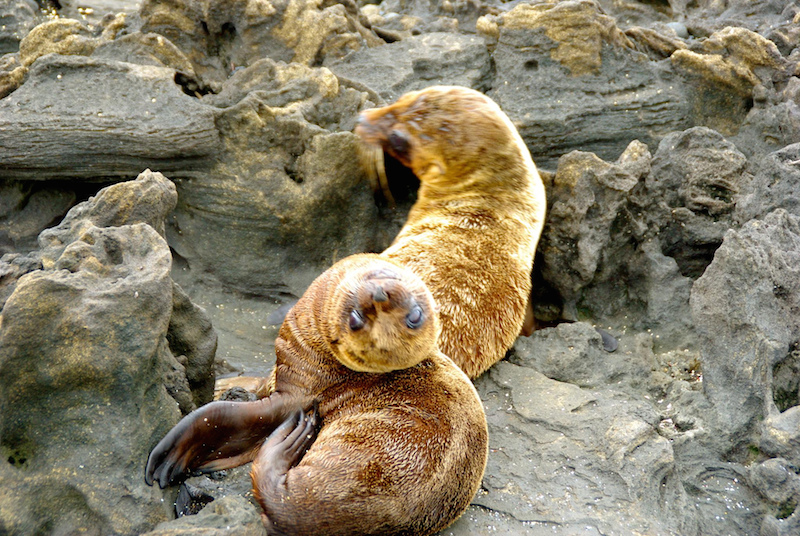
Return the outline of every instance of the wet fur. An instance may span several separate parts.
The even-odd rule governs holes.
[[[408,360],[423,359],[409,368],[382,373],[361,373],[350,370],[336,357],[342,336],[343,309],[338,305],[348,298],[341,281],[357,276],[364,267],[386,262],[374,255],[358,255],[342,261],[317,279],[288,315],[275,346],[278,354],[274,386],[277,392],[303,387],[317,394],[324,424],[315,442],[296,467],[289,471],[282,486],[261,485],[264,471],[257,458],[252,471],[256,494],[271,526],[290,535],[432,534],[450,524],[465,510],[480,484],[487,456],[487,430],[481,403],[469,379],[432,344],[422,356],[410,351]],[[416,284],[404,277],[403,282],[420,295],[425,288],[415,276]],[[425,336],[435,341],[438,328]],[[426,289],[427,309],[434,306]],[[396,343],[404,338],[398,334]]]
[[[406,94],[392,105],[363,112],[356,133],[368,144],[379,147],[410,168],[421,181],[418,198],[396,240],[382,255],[407,266],[425,281],[439,306],[442,329],[439,341],[440,349],[462,368],[469,377],[475,378],[503,357],[523,328],[523,321],[532,322],[529,300],[534,253],[542,230],[546,207],[544,187],[527,148],[510,120],[490,98],[468,88],[439,86]],[[408,142],[398,150],[390,137]]]
[[[266,399],[255,402],[210,404],[185,417],[154,450],[148,462],[146,480],[165,485],[187,471],[212,466],[216,469],[231,467],[254,459],[252,474],[255,495],[263,509],[267,525],[273,534],[312,535],[430,535],[452,523],[466,508],[480,485],[487,457],[487,426],[481,402],[469,379],[436,345],[438,329],[433,298],[420,278],[398,264],[376,255],[355,255],[339,262],[316,279],[286,317],[275,343],[277,358]],[[293,411],[309,408],[315,400],[323,425],[299,464],[277,476],[273,467],[286,460],[271,438],[259,452],[263,439],[284,424]],[[226,436],[214,432],[233,421],[252,424],[225,431],[245,436],[221,460],[209,445],[225,444]],[[373,291],[372,281],[377,276],[390,298],[384,311],[370,319],[367,300]],[[381,325],[381,337],[370,341],[365,332],[348,330],[348,316],[354,305],[364,309],[367,331]],[[410,303],[419,304],[428,320],[417,330],[405,325],[405,309]],[[381,357],[369,363],[370,348],[395,346],[390,359]],[[344,365],[360,355],[359,367],[375,368],[374,372],[358,372]]]

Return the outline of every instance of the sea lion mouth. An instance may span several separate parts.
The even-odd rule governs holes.
[[[381,113],[381,109],[372,109],[362,112],[359,116],[355,132],[365,144],[379,147],[405,165],[410,166],[411,160],[412,138],[410,134],[405,131],[406,127],[402,122],[398,122],[393,113],[385,113],[374,118],[369,116]]]
[[[401,279],[400,275],[397,272],[387,268],[380,268],[369,272],[365,274],[364,278],[367,280],[382,279],[397,280]]]
[[[419,179],[411,168],[412,150],[415,143],[413,138],[391,112],[385,113],[383,108],[374,108],[361,112],[354,132],[362,140],[357,149],[359,160],[374,192],[380,192],[389,206],[393,208],[397,205],[396,201],[398,192],[401,200],[416,192],[419,186]],[[390,189],[390,178],[395,190]]]

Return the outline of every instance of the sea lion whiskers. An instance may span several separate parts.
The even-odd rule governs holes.
[[[385,157],[383,149],[380,147],[362,142],[358,144],[357,149],[359,162],[374,192],[381,191],[384,198],[391,208],[396,205],[393,195],[390,190],[385,168]]]

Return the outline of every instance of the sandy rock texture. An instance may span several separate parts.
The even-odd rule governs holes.
[[[211,398],[215,374],[267,374],[279,315],[318,274],[346,255],[386,248],[415,198],[415,181],[395,161],[386,162],[396,208],[374,193],[358,161],[358,141],[352,132],[359,111],[431,84],[461,84],[485,92],[500,103],[519,129],[547,183],[548,215],[534,268],[535,308],[542,329],[516,343],[505,360],[476,381],[490,422],[490,457],[483,485],[466,514],[442,535],[796,535],[800,530],[800,135],[800,3],[789,0],[447,0],[350,0],[66,1],[0,0],[0,481],[0,534],[264,534],[245,468],[188,480],[198,514],[175,519],[171,506],[177,491],[148,488],[142,479],[147,452],[182,415]],[[618,348],[610,352],[596,326],[617,338]]]
[[[8,534],[142,533],[169,514],[170,494],[143,484],[140,462],[152,445],[181,414],[210,400],[214,383],[210,381],[217,338],[203,312],[187,303],[189,298],[171,281],[171,254],[163,236],[164,219],[176,202],[175,186],[162,175],[147,170],[137,180],[103,188],[95,197],[72,208],[60,225],[40,233],[40,248],[27,255],[26,260],[8,254],[0,261],[4,301],[0,327],[0,369],[3,379],[0,389],[0,435],[2,502],[1,530]]]

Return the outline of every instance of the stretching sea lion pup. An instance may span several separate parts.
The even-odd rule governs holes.
[[[439,328],[433,298],[421,278],[396,263],[375,254],[346,257],[316,279],[287,315],[275,344],[277,359],[271,378],[272,393],[256,402],[213,402],[187,415],[155,446],[147,462],[145,478],[149,485],[157,481],[162,488],[192,471],[208,472],[253,462],[252,475],[255,495],[264,510],[263,519],[270,535],[429,535],[448,526],[465,510],[480,484],[487,457],[487,426],[481,402],[469,378],[436,347]]]
[[[438,346],[471,378],[475,378],[503,357],[520,333],[529,334],[535,326],[530,302],[531,276],[535,250],[542,230],[546,207],[545,190],[528,150],[513,124],[494,101],[479,92],[461,87],[437,86],[403,95],[392,105],[363,111],[355,131],[365,143],[376,149],[365,153],[378,162],[376,171],[381,180],[384,191],[388,191],[381,163],[384,150],[410,169],[420,181],[419,195],[394,243],[382,255],[411,269],[427,284],[440,308],[441,333]]]

